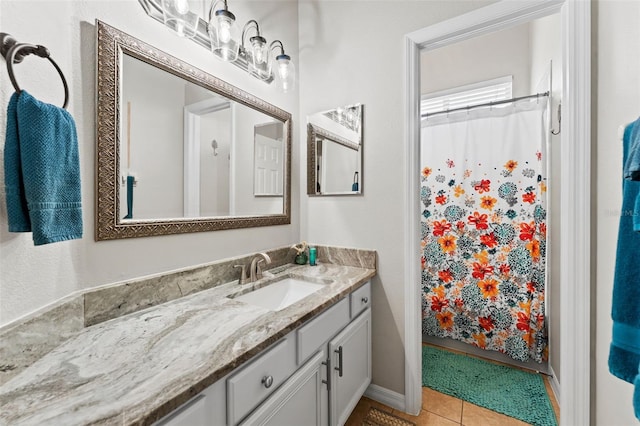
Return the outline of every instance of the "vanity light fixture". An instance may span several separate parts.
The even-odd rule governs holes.
[[[270,53],[273,49],[280,48],[280,54],[275,57],[275,63],[272,63],[270,68],[272,68],[274,73],[277,87],[284,93],[290,92],[294,89],[296,76],[294,63],[291,61],[291,57],[285,53],[283,43],[279,40],[274,40],[270,45],[269,49]]]
[[[250,56],[248,60],[248,72],[262,80],[266,80],[270,77],[269,60],[269,50],[267,44],[267,40],[261,35],[258,23],[254,20],[250,20],[244,25],[242,33],[240,50],[244,56]],[[248,50],[245,46],[246,36],[249,30],[255,29],[256,35],[249,38],[250,46]],[[246,54],[250,51],[250,55]]]
[[[162,0],[162,11],[164,24],[176,32],[181,37],[191,38],[195,36],[199,18],[197,14],[190,11],[188,0]]]
[[[337,108],[328,112],[324,113],[326,117],[347,128],[357,133],[360,133],[361,113],[360,104],[344,108]]]
[[[262,36],[258,22],[254,20],[249,20],[240,32],[235,15],[229,11],[227,0],[211,0],[207,20],[201,18],[189,9],[189,0],[138,0],[148,16],[163,23],[181,36],[190,38],[196,43],[210,50],[220,59],[233,64],[268,84],[275,80],[277,88],[285,93],[295,90],[296,70],[290,56],[285,53],[283,43],[279,40],[275,40],[268,45],[266,39]],[[273,49],[279,49],[279,54],[272,56]],[[256,32],[251,37],[249,32]]]
[[[217,53],[223,61],[232,62],[237,59],[240,45],[239,42],[239,30],[236,21],[235,15],[228,10],[227,0],[213,0],[209,9],[208,24],[207,28],[211,41],[211,48],[213,53]],[[224,4],[222,9],[216,9],[216,7],[220,3]]]

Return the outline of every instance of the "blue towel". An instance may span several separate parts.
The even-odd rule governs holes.
[[[609,357],[609,369],[612,374],[630,383],[640,382],[639,372],[640,364],[640,263],[637,256],[640,251],[640,233],[633,230],[640,229],[640,181],[623,179],[623,200],[619,228],[612,303],[613,334]],[[635,144],[640,143],[640,118],[625,128],[623,140],[623,151],[624,177],[629,173],[626,167],[630,153]],[[634,401],[636,417],[640,418],[640,391],[637,386]]]
[[[126,180],[127,196],[127,215],[122,219],[133,219],[133,194],[134,180],[134,176],[128,175]]]
[[[640,126],[636,125],[634,127],[632,122],[625,130],[629,129],[630,132],[629,137],[630,138],[629,153],[624,162],[624,175],[625,179],[636,180],[640,181]]]
[[[640,370],[638,374],[636,377],[634,384],[634,401],[633,399],[634,410],[636,418],[640,420]]]
[[[28,214],[27,202],[22,183],[22,169],[20,166],[20,148],[18,140],[17,106],[18,94],[14,93],[11,97],[8,107],[7,116],[6,138],[4,155],[5,173],[5,186],[7,210],[9,227],[9,232],[29,232],[31,229]]]
[[[8,108],[4,163],[5,173],[6,199],[10,232],[33,232],[34,245],[41,245],[61,241],[82,238],[81,192],[77,134],[73,118],[66,110],[37,100],[24,90],[11,96]]]

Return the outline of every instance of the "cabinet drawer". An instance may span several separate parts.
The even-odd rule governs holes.
[[[351,293],[350,298],[350,317],[351,319],[355,318],[358,314],[367,308],[371,305],[371,287],[370,282],[368,282],[358,289]]]
[[[298,364],[302,364],[307,358],[317,351],[320,346],[332,337],[345,326],[349,323],[349,307],[348,298],[344,298],[326,311],[297,330],[297,356]]]
[[[295,334],[291,333],[273,347],[267,350],[264,354],[260,355],[249,365],[230,377],[227,381],[227,412],[229,425],[235,425],[240,421],[282,384],[296,370],[296,355]]]

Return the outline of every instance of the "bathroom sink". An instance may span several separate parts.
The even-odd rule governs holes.
[[[233,298],[235,299],[250,304],[258,306],[274,311],[278,311],[283,309],[324,287],[322,284],[318,284],[294,278],[286,278],[255,290]]]

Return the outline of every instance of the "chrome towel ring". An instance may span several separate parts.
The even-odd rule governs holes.
[[[69,97],[69,91],[67,82],[62,71],[55,61],[50,56],[50,52],[45,46],[26,43],[18,43],[10,34],[4,33],[0,33],[0,52],[5,59],[10,80],[16,92],[19,93],[22,91],[17,82],[13,69],[13,65],[21,62],[27,55],[31,54],[48,59],[57,71],[63,83],[65,95],[64,103],[62,108],[66,109]]]

